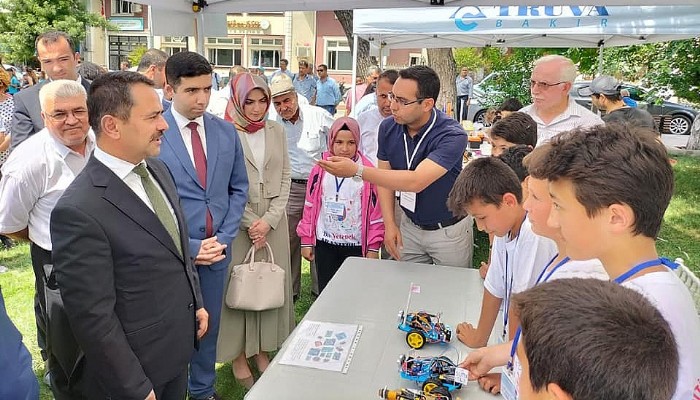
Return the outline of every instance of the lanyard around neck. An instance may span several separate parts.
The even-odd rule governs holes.
[[[542,283],[547,282],[550,277],[562,266],[567,263],[571,259],[567,256],[558,263],[552,269],[544,278],[544,276],[547,271],[549,267],[559,255],[557,254],[551,259],[544,269],[540,274],[535,284],[536,285]]]
[[[343,178],[339,181],[337,177],[334,176],[335,180],[336,188],[336,192],[335,201],[337,202],[339,198],[339,192],[346,178]]]
[[[411,166],[420,146],[434,126],[437,118],[437,112],[433,109],[433,118],[431,123],[427,129],[422,135],[413,152],[410,159],[408,153],[408,147],[406,138],[406,134],[404,132],[403,138],[404,144],[405,154],[407,165],[407,170],[411,170]]]
[[[510,300],[512,293],[513,284],[514,276],[514,271],[511,271],[510,280],[510,285],[508,285],[508,272],[509,258],[508,251],[506,245],[505,254],[505,272],[504,281],[505,288],[503,320],[503,337],[506,337],[508,319],[509,317],[509,310]],[[527,211],[521,223],[516,237],[515,238],[515,244],[513,248],[513,255],[514,257],[517,250],[517,245],[519,240],[522,227],[527,217]]]
[[[624,282],[634,275],[646,269],[654,267],[661,264],[667,267],[672,270],[675,270],[678,266],[677,264],[668,259],[664,257],[659,257],[661,258],[654,259],[644,262],[638,264],[633,267],[626,272],[614,279],[614,282],[620,284]]]

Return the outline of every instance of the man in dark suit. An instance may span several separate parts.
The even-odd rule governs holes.
[[[88,96],[89,121],[97,136],[97,146],[87,165],[66,190],[54,209],[50,220],[56,277],[69,321],[78,342],[85,354],[85,375],[86,397],[93,399],[114,399],[183,400],[186,393],[187,366],[197,342],[207,330],[208,315],[202,304],[198,278],[190,260],[187,225],[179,203],[175,186],[165,165],[153,157],[159,155],[162,133],[169,127],[162,117],[162,106],[150,80],[135,72],[115,72],[100,76],[94,82]]]
[[[13,116],[11,126],[11,150],[32,135],[44,128],[44,122],[41,116],[41,111],[39,99],[39,93],[42,86],[49,81],[63,79],[76,80],[89,90],[90,82],[81,78],[76,71],[81,56],[76,52],[74,42],[67,33],[59,31],[48,31],[38,36],[35,42],[35,46],[42,71],[46,73],[49,79],[43,83],[34,85],[17,93],[14,97],[15,110]]]
[[[194,258],[201,284],[204,306],[210,314],[209,326],[211,331],[201,342],[191,361],[189,383],[190,400],[219,400],[214,390],[215,378],[216,348],[223,295],[228,266],[231,260],[229,248],[239,231],[239,225],[247,203],[248,181],[242,147],[234,125],[205,112],[209,101],[212,85],[210,63],[202,56],[193,52],[181,52],[173,55],[166,62],[166,94],[172,98],[172,105],[163,115],[170,128],[164,133],[162,150],[159,158],[167,165],[174,179],[188,225],[189,249]]]

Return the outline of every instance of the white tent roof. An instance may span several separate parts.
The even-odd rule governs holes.
[[[687,6],[554,6],[550,7],[486,6],[442,7],[398,9],[374,9],[354,10],[354,33],[378,45],[391,48],[476,47],[497,46],[506,47],[609,47],[698,37],[700,33],[700,5]]]
[[[351,9],[425,7],[443,1],[445,6],[465,6],[474,4],[474,0],[385,0],[381,1],[371,0],[298,0],[294,1],[284,0],[207,0],[208,6],[204,9],[204,13],[274,12],[288,11],[336,10]],[[513,0],[508,3],[514,5],[549,6],[577,4],[581,5],[622,5],[631,4],[630,0]],[[164,9],[181,12],[192,12],[192,0],[139,0],[139,3],[151,5],[155,8]],[[505,2],[501,0],[479,0],[480,4],[486,6],[499,6]],[[658,5],[658,0],[636,0],[634,5]],[[681,4],[692,5],[697,4],[697,0],[672,0],[672,4]]]

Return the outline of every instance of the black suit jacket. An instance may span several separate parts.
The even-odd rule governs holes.
[[[42,87],[49,82],[48,80],[38,84],[36,84],[28,88],[21,90],[13,96],[15,110],[14,111],[11,124],[11,145],[10,149],[14,149],[22,142],[45,127],[44,122],[41,116],[41,110],[39,98],[39,93]],[[81,83],[88,92],[91,82],[85,79],[81,78]]]
[[[51,214],[51,232],[56,276],[70,324],[86,358],[86,386],[93,389],[88,398],[144,399],[152,388],[166,384],[185,370],[196,344],[196,327],[195,312],[202,304],[198,278],[190,259],[186,224],[171,176],[163,163],[154,159],[147,160],[148,167],[166,194],[176,213],[184,256],[180,255],[171,238],[156,216],[131,189],[108,168],[92,156],[83,170],[66,190]]]

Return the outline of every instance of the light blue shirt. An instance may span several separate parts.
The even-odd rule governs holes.
[[[330,127],[334,121],[333,117],[325,110],[319,107],[308,105],[299,105],[299,117],[295,123],[283,119],[278,115],[275,120],[284,127],[287,139],[291,170],[291,179],[308,179],[311,170],[315,164],[314,157],[320,158],[321,153],[327,149],[327,137]],[[310,137],[316,143],[317,149],[311,154],[299,148],[298,144],[302,138],[302,135],[307,142]]]
[[[473,83],[472,78],[468,76],[464,78],[457,76],[456,80],[457,96],[467,96],[472,97]]]
[[[341,99],[341,96],[338,84],[333,78],[328,77],[324,80],[318,79],[317,82],[317,93],[316,104],[325,106],[330,105],[337,106]]]
[[[316,94],[317,88],[316,80],[310,75],[306,75],[303,79],[298,75],[293,79],[293,84],[297,92],[303,96],[311,102]]]

